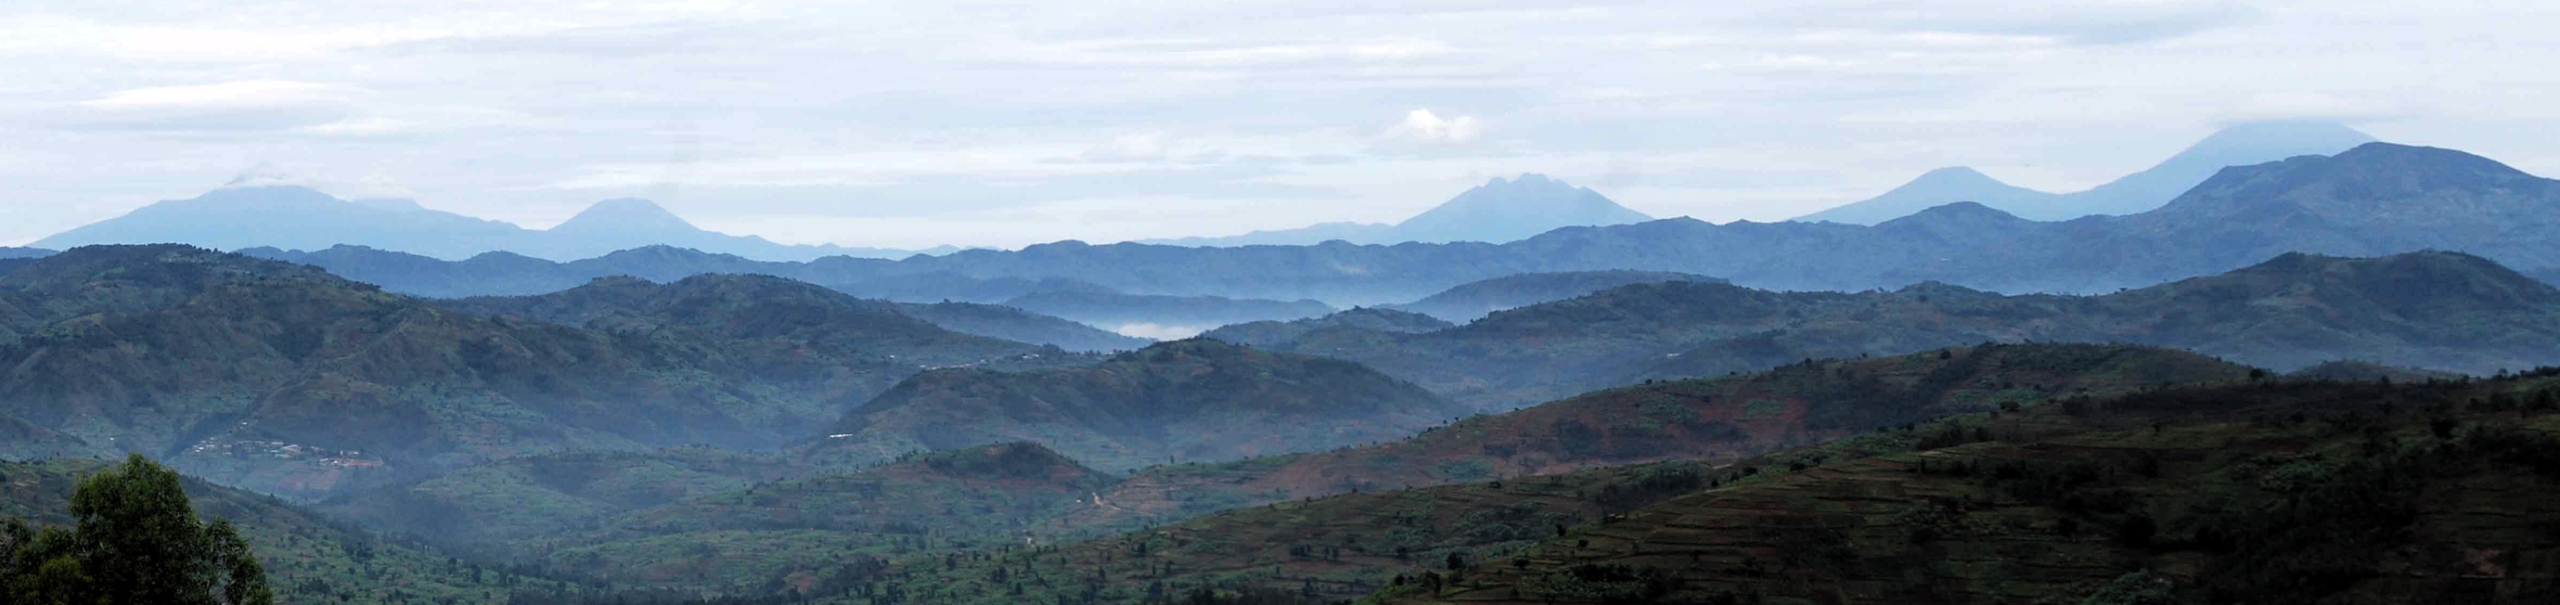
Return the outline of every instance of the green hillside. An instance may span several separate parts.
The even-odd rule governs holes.
[[[608,519],[627,512],[813,472],[775,456],[747,454],[701,446],[649,451],[575,450],[528,455],[467,467],[428,479],[354,493],[316,506],[325,513],[395,532],[432,537],[439,543],[503,553],[510,542],[600,529]]]
[[[1283,500],[1561,472],[1598,466],[1681,459],[1727,459],[1827,441],[1883,427],[2064,397],[2121,393],[2168,384],[2199,384],[2246,379],[2247,368],[2181,352],[2129,346],[2041,345],[1983,346],[1886,358],[1800,363],[1749,376],[1658,383],[1595,392],[1502,414],[1473,417],[1407,438],[1368,446],[1215,465],[1190,465],[1147,469],[1103,495],[1119,508],[1085,511],[1068,522],[1097,525],[1179,519],[1227,508]]]
[[[1769,292],[1713,283],[1673,282],[1627,286],[1572,299],[1498,312],[1462,327],[1420,334],[1330,329],[1268,347],[1356,361],[1492,412],[1648,379],[1671,379],[1753,372],[1807,359],[1892,355],[1985,342],[2129,343],[2179,348],[2287,372],[2343,358],[2475,375],[2560,362],[2560,349],[2546,344],[2560,339],[2560,291],[2481,258],[2448,252],[2417,252],[2371,259],[2291,254],[2228,273],[2096,296],[2004,295],[1936,283],[1860,293]]]
[[[869,469],[770,482],[689,498],[619,516],[592,530],[562,540],[519,543],[517,549],[538,558],[549,573],[626,588],[674,589],[729,594],[759,595],[809,591],[820,578],[882,557],[1016,544],[1062,509],[1090,505],[1090,495],[1116,481],[1036,444],[1008,443],[922,455]]]
[[[1203,339],[1165,343],[1117,355],[1090,367],[1013,373],[974,369],[931,371],[909,379],[836,422],[826,438],[803,449],[809,460],[834,463],[884,460],[905,453],[1019,441],[1037,442],[1099,469],[1128,469],[1171,460],[1226,460],[1261,455],[1318,450],[1396,438],[1457,416],[1461,409],[1417,387],[1348,362],[1264,351]]]
[[[463,561],[412,540],[391,539],[271,498],[213,485],[189,478],[184,485],[200,516],[235,522],[266,568],[279,603],[455,603],[560,602],[592,592],[591,588],[520,574],[501,566]],[[26,519],[39,524],[68,524],[67,504],[79,477],[109,467],[107,462],[89,459],[60,459],[34,462],[0,462],[0,515]]]
[[[823,290],[753,279],[698,278],[699,287],[648,300],[636,313],[593,303],[593,328],[519,318],[460,313],[300,266],[180,246],[109,246],[70,250],[1,276],[0,415],[104,449],[154,452],[189,474],[271,493],[321,497],[526,453],[575,448],[636,449],[698,443],[738,448],[769,448],[812,436],[817,428],[922,367],[952,365],[1008,367],[1077,363],[1051,349],[957,334]]]

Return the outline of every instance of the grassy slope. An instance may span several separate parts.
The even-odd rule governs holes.
[[[2237,271],[2100,296],[2002,295],[1927,282],[1895,291],[1848,294],[1768,292],[1715,284],[1667,283],[1627,286],[1577,298],[1504,311],[1455,329],[1406,335],[1354,330],[1315,331],[1274,348],[1354,360],[1482,409],[1497,410],[1651,378],[1682,378],[1752,372],[1804,359],[1887,355],[1984,342],[2117,342],[2181,348],[2286,371],[2340,358],[2476,373],[2560,362],[2560,353],[2546,344],[2560,337],[2560,291],[2477,257],[2444,252],[2417,252],[2371,259],[2288,255]]]
[[[694,497],[622,515],[603,524],[602,529],[555,541],[521,546],[562,577],[589,577],[618,586],[761,595],[801,586],[847,564],[876,557],[1005,544],[1020,538],[1064,509],[1074,507],[1115,480],[1038,445],[1016,443],[940,452],[864,470],[779,481]]]
[[[180,246],[135,246],[74,249],[0,277],[1,321],[23,336],[0,341],[0,413],[103,447],[157,453],[185,472],[235,486],[315,498],[495,459],[558,449],[637,449],[701,442],[735,448],[772,448],[801,438],[907,375],[929,366],[1073,363],[1054,349],[953,333],[842,294],[770,278],[703,276],[672,286],[590,288],[575,296],[477,301],[480,306],[518,306],[584,319],[591,327],[456,312],[294,265]]]
[[[1681,461],[1425,488],[1390,490],[1244,508],[1104,539],[909,558],[818,594],[853,604],[884,593],[932,603],[1136,602],[1159,586],[1174,598],[1196,588],[1265,595],[1263,602],[1334,602],[1376,589],[1385,601],[1632,603],[2076,602],[2112,584],[2141,589],[2156,574],[2180,597],[2265,599],[2336,592],[2339,603],[2400,602],[2426,595],[2464,595],[2481,602],[2545,593],[2556,586],[2560,539],[2560,416],[2552,412],[2560,377],[2529,381],[2401,386],[2261,381],[2066,399],[2013,412],[1967,414],[1716,465]],[[1453,552],[1471,571],[1433,578],[1437,593],[1422,592],[1424,573],[1440,576]],[[2370,503],[2413,511],[2406,521],[2357,513]],[[2156,526],[2138,546],[2124,537],[2138,515]],[[2379,517],[2380,533],[2359,533]]]
[[[999,305],[947,301],[933,304],[897,303],[892,306],[900,312],[953,331],[1020,342],[1049,345],[1076,352],[1101,352],[1138,349],[1151,344],[1152,340],[1122,335],[1072,321]]]
[[[371,490],[318,505],[323,512],[392,531],[436,538],[439,543],[468,546],[475,550],[494,549],[501,543],[601,528],[606,520],[623,513],[805,473],[811,470],[778,458],[699,447],[646,451],[571,451],[529,455],[460,469],[431,479]]]
[[[2533,398],[2548,402],[2560,379],[2453,386],[2290,384],[2165,391],[2079,405],[2043,406],[1988,425],[2000,441],[1848,459],[1685,496],[1545,543],[1444,584],[1435,594],[1412,585],[1387,591],[1389,601],[1496,603],[1713,602],[1777,603],[2074,602],[2110,588],[2151,588],[2185,601],[2386,603],[2450,597],[2463,602],[2512,602],[2560,588],[2560,457],[2560,418]]]
[[[1420,313],[1455,322],[1472,321],[1498,311],[1530,305],[1568,299],[1627,285],[1666,282],[1694,282],[1723,283],[1722,279],[1677,272],[1622,270],[1603,270],[1520,274],[1463,284],[1410,303],[1390,306],[1396,310]]]
[[[283,603],[503,603],[517,590],[544,596],[578,590],[568,585],[465,562],[413,542],[386,539],[280,501],[190,479],[185,484],[201,515],[229,519],[239,525],[266,567]],[[0,462],[0,514],[27,518],[43,524],[68,524],[67,502],[79,476],[104,468],[107,463],[85,459],[63,459],[38,462]]]
[[[1184,518],[1225,508],[1363,490],[1383,490],[1669,459],[1732,458],[1822,441],[1945,414],[1993,409],[2001,403],[2030,403],[2070,394],[2119,392],[2163,384],[2219,381],[2246,377],[2247,369],[2194,355],[2157,349],[2090,345],[1997,345],[1875,359],[1800,364],[1746,377],[1670,382],[1602,391],[1504,414],[1471,418],[1408,438],[1365,447],[1215,465],[1175,465],[1141,471],[1103,496],[1120,508],[1087,511],[1068,520],[1071,524],[1109,526]]]
[[[1203,339],[1169,342],[1119,355],[1092,367],[1015,373],[969,370],[935,371],[913,377],[839,421],[827,438],[805,450],[812,460],[865,463],[906,453],[1015,441],[1036,441],[1100,469],[1128,469],[1172,458],[1223,460],[1255,455],[1315,450],[1398,437],[1457,415],[1459,408],[1412,385],[1339,360],[1261,351]]]
[[[1423,314],[1380,308],[1355,308],[1320,317],[1283,321],[1259,321],[1228,325],[1203,333],[1201,337],[1232,343],[1258,347],[1282,346],[1320,330],[1343,329],[1394,334],[1424,333],[1451,328],[1453,324]]]

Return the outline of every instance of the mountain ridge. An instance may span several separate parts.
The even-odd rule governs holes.
[[[2306,155],[2332,155],[2375,140],[2371,136],[2334,122],[2310,121],[2247,122],[2222,128],[2150,168],[2078,192],[2052,193],[2010,185],[1967,167],[1934,169],[1879,196],[1790,219],[1797,221],[1873,225],[1939,205],[1974,201],[2034,221],[2062,221],[2091,215],[2114,216],[2133,214],[2158,208],[2228,166],[2252,165]]]
[[[227,250],[255,248],[316,249],[352,245],[398,250],[448,260],[462,260],[497,251],[562,261],[593,257],[619,250],[663,244],[730,253],[767,260],[811,260],[830,256],[905,257],[914,252],[829,245],[801,246],[779,244],[754,236],[736,236],[702,230],[647,200],[624,198],[600,201],[552,229],[531,229],[505,222],[428,209],[411,200],[344,200],[301,185],[230,185],[189,199],[159,201],[114,218],[81,226],[37,240],[36,247],[64,248],[103,244],[183,243]]]
[[[1650,216],[1626,208],[1587,187],[1577,187],[1541,174],[1525,173],[1511,179],[1496,177],[1416,215],[1391,225],[1347,222],[1322,223],[1298,229],[1258,230],[1243,235],[1142,240],[1138,243],[1194,247],[1216,247],[1262,245],[1307,245],[1339,240],[1355,244],[1442,243],[1462,241],[1500,243],[1514,241],[1561,227],[1625,224],[1653,220]]]
[[[1018,293],[1034,280],[1066,279],[1132,294],[1322,301],[1338,307],[1408,303],[1472,281],[1525,273],[1604,270],[1670,271],[1719,277],[1765,289],[1858,291],[1934,281],[2000,292],[2098,293],[2223,272],[2295,251],[2348,256],[2375,256],[2432,248],[2473,253],[2536,275],[2560,267],[2560,202],[2547,178],[2478,171],[2451,151],[2374,142],[2347,153],[2225,169],[2166,207],[2133,215],[2041,223],[1958,206],[1879,226],[1797,222],[1713,224],[1683,217],[1620,226],[1563,228],[1511,243],[1273,246],[1218,248],[1055,242],[1012,251],[975,250],[892,261],[835,257],[804,263],[765,263],[657,248],[663,266],[634,266],[639,257],[536,264],[526,269],[476,268],[348,248],[286,255],[401,292],[447,296],[573,286],[593,277],[622,272],[665,281],[696,272],[766,273],[842,288],[927,275],[944,275],[957,287],[1007,282]],[[2378,170],[2361,176],[2321,168],[2332,164]],[[2395,221],[2405,215],[2427,227],[2419,230]],[[2392,187],[2343,186],[2361,179]]]

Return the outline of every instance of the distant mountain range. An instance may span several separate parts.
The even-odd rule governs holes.
[[[189,199],[158,202],[119,217],[79,227],[38,241],[34,247],[60,249],[87,245],[180,243],[226,250],[266,247],[317,250],[339,245],[367,246],[456,261],[496,251],[546,259],[571,260],[653,245],[668,245],[771,261],[803,261],[832,256],[899,258],[915,252],[889,249],[786,245],[751,236],[735,236],[703,230],[645,199],[614,199],[597,203],[558,226],[544,230],[428,209],[411,200],[344,200],[301,186],[248,186],[234,184]]]
[[[2128,215],[2158,208],[2227,167],[2252,165],[2306,155],[2332,155],[2375,140],[2370,136],[2338,123],[2306,121],[2246,123],[2223,129],[2154,167],[2084,191],[2056,194],[2009,185],[1966,166],[1935,169],[1904,185],[1879,196],[1793,219],[1799,221],[1872,225],[1951,203],[1973,202],[2030,220],[2057,221],[2093,215]]]
[[[1523,174],[1514,179],[1495,178],[1422,213],[1395,224],[1325,223],[1298,229],[1258,231],[1236,236],[1147,240],[1140,243],[1186,246],[1309,245],[1336,240],[1359,244],[1474,242],[1502,243],[1520,240],[1561,227],[1618,225],[1654,220],[1648,215],[1625,208],[1586,187],[1578,187],[1538,174]]]
[[[1607,227],[1568,227],[1512,243],[1195,247],[1059,242],[1012,251],[974,250],[897,261],[832,257],[804,263],[774,263],[655,246],[564,264],[498,253],[458,263],[349,247],[302,253],[251,251],[257,254],[312,264],[398,292],[437,296],[550,291],[617,273],[666,282],[703,272],[772,274],[861,294],[858,284],[899,282],[913,296],[915,280],[1025,288],[1045,281],[1133,294],[1321,301],[1336,307],[1406,303],[1473,281],[1530,273],[1611,270],[1666,271],[1711,276],[1765,289],[1858,291],[1934,281],[2001,292],[2105,292],[2230,271],[2294,251],[2343,256],[2376,256],[2426,249],[2469,252],[2526,272],[2560,269],[2560,198],[2560,184],[2460,151],[2373,142],[2339,154],[2225,169],[2164,208],[2126,216],[2037,223],[1975,203],[1948,204],[1874,226],[1804,222],[1711,224],[1683,218]]]

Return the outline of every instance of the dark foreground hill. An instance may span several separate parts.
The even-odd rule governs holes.
[[[531,452],[567,448],[642,448],[697,443],[764,449],[811,436],[815,428],[927,365],[1009,363],[996,357],[1055,350],[946,332],[897,313],[851,314],[817,293],[800,299],[706,297],[657,315],[601,315],[594,328],[455,312],[301,266],[178,246],[76,248],[0,276],[0,414],[104,449],[152,452],[191,474],[274,493],[319,496],[379,481]]]
[[[867,577],[867,588],[939,603],[1039,602],[1057,598],[1144,602],[1155,595],[1226,594],[1258,603],[1411,602],[1492,603],[1946,603],[2408,602],[2456,596],[2465,602],[2529,602],[2560,580],[2542,561],[2560,552],[2545,530],[2560,517],[2560,423],[2560,378],[2409,385],[2251,380],[2063,398],[1907,425],[1762,456],[1620,467],[1275,503],[1048,549],[909,558]],[[994,577],[1000,567],[1007,577],[1078,578],[1077,583],[1028,583],[1020,594]]]
[[[1417,335],[1341,330],[1314,332],[1272,348],[1357,361],[1469,404],[1498,409],[1651,378],[1675,378],[1749,372],[1806,359],[1889,355],[1983,342],[2120,342],[2180,348],[2287,371],[2331,360],[2360,359],[2395,365],[2479,374],[2560,362],[2560,350],[2546,344],[2560,338],[2560,291],[2475,256],[2434,251],[2364,259],[2291,254],[2234,272],[2098,296],[2005,295],[1928,283],[1891,292],[1833,293],[1769,292],[1713,283],[1675,282],[1629,286],[1579,298],[1500,312],[1464,326]]]
[[[970,369],[933,371],[917,375],[843,417],[806,454],[816,460],[881,460],[908,453],[1014,441],[1036,442],[1100,469],[1126,469],[1169,460],[1216,460],[1323,449],[1396,438],[1463,414],[1462,409],[1413,385],[1345,361],[1261,351],[1203,338],[1161,344],[1118,355],[1091,367],[1012,373]]]
[[[2560,569],[2542,563],[2560,554],[2548,531],[2560,517],[2560,432],[2552,380],[2491,382],[2475,386],[2311,383],[2162,391],[1989,421],[1989,442],[1828,461],[1781,475],[1736,481],[1569,531],[1513,556],[1387,591],[1385,602],[1549,603],[1708,602],[1992,603],[2021,599],[2092,602],[2367,603],[2435,601],[2526,602],[2560,589]]]

